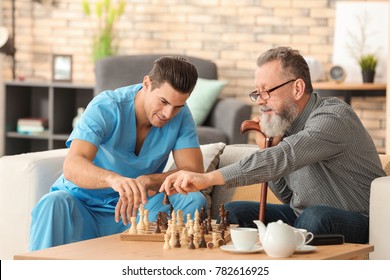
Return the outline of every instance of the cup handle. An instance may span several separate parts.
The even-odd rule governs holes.
[[[306,238],[305,244],[306,244],[310,243],[313,239],[314,238],[314,234],[312,232],[308,232]]]
[[[305,236],[302,232],[298,232],[301,239],[301,241],[298,245],[297,243],[296,249],[300,249],[302,247],[306,244],[306,240]]]

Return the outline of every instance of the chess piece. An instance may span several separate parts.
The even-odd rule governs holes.
[[[181,248],[180,239],[180,234],[177,232],[175,235],[174,248]]]
[[[149,210],[145,209],[144,210],[144,223],[147,231],[149,229],[149,225],[150,223],[148,218],[148,214]]]
[[[195,233],[194,236],[194,244],[196,249],[200,248],[199,247],[200,241],[200,235],[199,233]]]
[[[136,221],[136,217],[131,217],[131,226],[129,230],[129,234],[137,234],[137,228]]]
[[[169,197],[168,196],[164,190],[164,195],[163,204],[165,205],[169,205],[170,203]]]
[[[161,229],[160,226],[161,222],[159,218],[156,220],[156,227],[154,233],[161,233]]]
[[[230,227],[229,216],[229,210],[226,210],[225,213],[225,223],[226,227]]]
[[[169,244],[171,247],[174,247],[175,243],[175,233],[172,231],[171,230]]]
[[[163,249],[167,250],[171,248],[169,242],[169,236],[168,234],[164,234],[164,244]]]
[[[187,219],[186,224],[187,230],[189,227],[189,222],[191,219],[191,215],[189,212],[186,217],[187,218],[186,221]]]
[[[221,234],[221,238],[225,243],[226,245],[225,232],[223,229],[220,234]]]
[[[207,248],[212,249],[215,247],[216,247],[212,241],[208,241],[210,242],[207,242]]]
[[[137,225],[137,232],[141,234],[142,233],[146,230],[146,227],[144,223],[144,207],[141,203],[141,205],[139,209],[139,221]]]
[[[210,215],[207,219],[208,223],[208,231],[211,232],[213,231],[212,224],[211,216]]]
[[[218,247],[219,245],[218,246],[218,241],[217,239],[218,237],[216,232],[212,232],[212,240],[211,242],[213,243],[214,247]]]
[[[193,220],[189,220],[189,227],[188,234],[194,234],[195,232],[193,225]]]
[[[160,226],[162,230],[167,230],[168,226],[168,224],[167,213],[163,212],[158,212],[158,217],[160,220],[161,221]]]
[[[207,248],[207,245],[205,239],[205,228],[203,224],[200,228],[200,235],[199,248]]]
[[[170,217],[172,217],[172,213],[174,210],[172,205],[170,203],[170,215],[169,213]]]
[[[184,227],[184,222],[183,211],[179,209],[177,212],[176,216],[177,224],[178,231],[181,232]]]
[[[207,224],[208,223],[206,219],[202,222],[202,224],[204,228],[205,234],[208,235],[209,233],[208,229]]]
[[[189,243],[187,248],[190,249],[195,249],[194,239],[194,235],[192,234],[190,234],[189,239]]]
[[[203,222],[206,218],[207,214],[206,216],[206,210],[204,206],[201,207],[200,216],[200,223],[204,223]]]
[[[182,230],[181,236],[180,237],[180,241],[182,247],[183,245],[183,247],[188,245],[189,241],[188,243],[188,233],[187,228],[184,227]]]
[[[220,223],[218,227],[219,231],[226,230],[226,226],[225,211],[224,206],[222,203],[221,206],[219,210],[220,218]]]

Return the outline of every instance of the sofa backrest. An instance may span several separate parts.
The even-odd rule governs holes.
[[[153,62],[157,59],[163,56],[173,56],[169,54],[145,54],[141,55],[133,55],[111,56],[98,60],[95,65],[95,80],[96,78],[95,95],[105,90],[118,88],[124,86],[142,82],[145,75],[147,75],[152,68]],[[199,77],[206,79],[218,79],[217,68],[216,64],[212,61],[190,56],[179,55],[184,57],[196,67],[198,72]]]

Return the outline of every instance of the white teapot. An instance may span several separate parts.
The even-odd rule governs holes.
[[[296,249],[304,245],[305,241],[304,234],[298,231],[294,231],[294,228],[280,220],[276,222],[269,223],[267,227],[259,220],[252,221],[257,225],[259,232],[259,237],[263,247],[268,256],[273,257],[283,258],[288,257],[292,255]]]

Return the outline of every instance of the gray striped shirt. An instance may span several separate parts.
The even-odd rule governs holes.
[[[261,182],[269,182],[269,186],[278,198],[284,203],[289,203],[292,208],[298,214],[308,207],[322,205],[360,213],[368,216],[369,208],[370,185],[374,178],[385,176],[376,148],[371,138],[353,109],[338,98],[321,98],[314,92],[305,108],[286,133],[284,138],[278,145],[264,150],[260,150],[236,163],[223,168],[219,169],[225,179],[227,187],[243,186]]]

